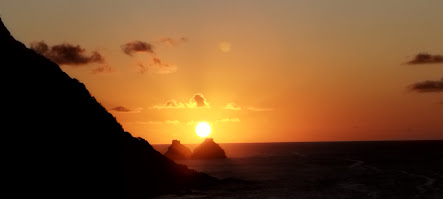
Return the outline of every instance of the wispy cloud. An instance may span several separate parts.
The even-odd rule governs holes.
[[[190,126],[195,125],[199,122],[192,120],[187,122],[186,121],[186,125]]]
[[[177,102],[175,99],[168,100],[166,103],[155,105],[149,108],[154,109],[172,109],[191,108],[208,108],[210,107],[209,104],[206,99],[201,93],[197,93],[192,97],[188,103]]]
[[[412,65],[421,64],[432,64],[443,63],[443,55],[433,55],[426,53],[419,53],[411,60],[406,63]]]
[[[137,66],[139,67],[139,71],[141,75],[142,74],[149,70],[147,66],[142,63],[138,63]]]
[[[182,123],[181,122],[177,120],[165,120],[164,123],[169,124],[173,124],[174,125]]]
[[[169,37],[165,37],[161,38],[157,41],[159,42],[166,45],[173,47],[177,46],[179,44],[188,40],[186,37],[173,38]]]
[[[216,120],[216,122],[240,122],[240,119],[238,118],[226,118],[222,119]]]
[[[428,80],[420,82],[415,83],[409,86],[409,90],[414,91],[420,93],[439,92],[443,92],[443,78],[439,79],[441,80],[432,81],[434,80]]]
[[[182,103],[180,103],[173,99],[170,100],[166,102],[167,103],[152,106],[151,108],[156,109],[171,109],[169,108],[176,109],[185,108],[185,105]]]
[[[164,63],[160,59],[156,57],[152,57],[151,61],[150,62],[146,64],[142,63],[139,63],[137,64],[140,74],[144,74],[146,72],[150,70],[156,72],[154,73],[163,74],[167,74],[172,73],[177,71],[177,66]]]
[[[97,51],[92,51],[89,56],[86,52],[86,50],[79,45],[75,45],[67,43],[58,44],[56,45],[50,46],[43,41],[37,42],[32,42],[29,47],[36,52],[46,57],[52,61],[60,65],[71,65],[76,66],[85,65],[91,63],[104,63],[105,61],[104,57]]]
[[[125,107],[121,106],[119,106],[109,109],[115,111],[120,112],[130,112],[131,110]]]
[[[153,44],[142,41],[133,41],[125,43],[121,47],[122,51],[127,55],[132,56],[136,53],[146,53],[151,57],[147,61],[139,62],[137,65],[139,68],[141,74],[145,73],[145,72],[150,70],[156,73],[163,74],[167,74],[172,73],[177,71],[177,67],[176,65],[168,64],[166,63],[157,56],[154,50],[154,46]],[[167,41],[169,40],[164,40]],[[171,42],[173,41],[172,39]]]
[[[242,108],[234,103],[228,103],[224,108],[224,109],[237,111],[242,110]]]
[[[127,113],[137,113],[141,112],[142,108],[130,109],[126,107],[122,106],[117,106],[110,109],[112,111]]]
[[[178,120],[154,120],[150,121],[138,121],[133,123],[142,124],[169,124],[176,125],[182,123]]]
[[[177,67],[176,65],[172,65],[165,63],[157,57],[153,57],[152,60],[151,65],[157,73],[163,74],[167,74],[172,73],[177,71]]]
[[[105,64],[106,65],[102,65],[95,68],[90,71],[94,74],[97,74],[109,72],[112,72],[113,70],[109,65]]]
[[[219,119],[212,121],[215,123],[227,123],[229,122],[234,123],[241,122],[241,120],[240,119],[236,117],[237,118],[225,118]],[[189,125],[187,126],[192,126],[197,124],[201,121],[196,121],[193,120],[189,121],[183,124]]]
[[[266,111],[272,111],[276,109],[270,108],[262,108],[250,106],[246,108],[248,109],[246,110],[255,111],[261,112]]]

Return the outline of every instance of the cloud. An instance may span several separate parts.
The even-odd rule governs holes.
[[[199,93],[193,96],[188,104],[187,103],[188,108],[209,108],[209,104],[207,103],[205,98],[204,98],[203,94]]]
[[[151,65],[155,72],[162,74],[167,74],[172,73],[177,71],[177,66],[173,65],[167,64],[162,61],[157,57],[153,57],[152,59],[152,63]]]
[[[192,120],[190,121],[189,121],[185,124],[188,125],[194,125],[198,123],[197,121]]]
[[[268,111],[272,111],[275,109],[271,108],[263,108],[251,106],[247,107],[244,109],[251,111],[261,112]],[[229,103],[223,108],[229,110],[233,110],[237,111],[242,110],[242,108],[234,103]]]
[[[149,70],[147,66],[142,63],[138,63],[137,65],[139,68],[139,72],[142,74],[146,73],[145,72]]]
[[[184,103],[178,102],[176,100],[172,99],[163,104],[155,105],[150,108],[153,109],[172,109],[191,108],[209,108],[209,104],[207,103],[205,98],[204,98],[203,94],[199,93],[193,96],[189,102],[190,103],[186,103],[186,107]]]
[[[168,124],[172,124],[177,125],[175,124],[180,124],[181,122],[177,120],[165,120],[164,123]]]
[[[111,67],[110,66],[105,64],[105,65],[98,66],[97,68],[91,70],[92,73],[95,74],[103,73],[107,72],[111,72],[113,71]]]
[[[124,53],[130,56],[137,52],[140,52],[147,53],[150,57],[146,64],[146,60],[145,63],[139,62],[137,65],[139,68],[141,74],[145,73],[145,72],[150,70],[156,73],[163,74],[167,74],[172,73],[177,71],[177,66],[175,65],[168,64],[166,63],[157,56],[153,49],[155,47],[151,44],[146,42],[140,41],[133,41],[122,45],[121,47]],[[170,39],[165,39],[161,41],[167,42],[167,41],[171,42],[174,40]]]
[[[144,124],[169,124],[176,125],[182,123],[178,120],[164,120],[162,121],[158,120],[155,120],[151,121],[141,121],[131,122],[129,123]]]
[[[223,108],[229,110],[233,110],[238,111],[242,109],[242,108],[238,106],[234,103],[229,103]]]
[[[60,44],[51,46],[47,45],[43,40],[39,42],[32,42],[30,48],[36,52],[46,57],[52,61],[60,65],[73,65],[77,66],[92,63],[104,63],[105,59],[100,53],[96,51],[92,51],[90,55],[86,55],[86,50],[79,45],[75,45],[67,43]]]
[[[118,112],[131,113],[137,113],[141,111],[141,108],[134,109],[130,109],[126,107],[122,106],[117,106],[110,109],[110,110]]]
[[[172,108],[174,109],[185,108],[184,104],[182,103],[178,103],[176,100],[172,99],[168,101],[165,104],[155,105],[152,107],[150,108],[157,109],[167,109]]]
[[[226,118],[224,119],[216,120],[216,122],[240,122],[240,119],[238,118]]]
[[[443,92],[443,78],[439,79],[441,80],[432,81],[434,80],[428,80],[420,82],[415,83],[409,86],[409,90],[414,91],[420,93],[439,92]]]
[[[428,64],[443,63],[443,55],[433,55],[426,53],[420,53],[416,55],[413,60],[407,62],[407,64],[413,65],[418,64]]]
[[[152,44],[146,42],[140,41],[130,41],[132,42],[128,42],[122,45],[121,47],[124,53],[131,56],[135,53],[137,52],[141,52],[154,53]]]
[[[186,37],[180,37],[176,39],[169,37],[165,37],[161,38],[157,41],[163,44],[165,44],[169,46],[174,47],[178,45],[178,44],[188,40]]]
[[[251,107],[247,107],[247,110],[260,112],[267,111],[272,111],[275,109],[269,108],[260,108],[249,106]]]
[[[118,107],[111,108],[110,110],[121,112],[130,112],[131,110],[125,107],[121,106],[116,106]]]

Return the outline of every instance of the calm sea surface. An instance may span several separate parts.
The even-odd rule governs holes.
[[[223,179],[221,184],[206,190],[191,190],[178,195],[166,195],[158,198],[438,198],[443,199],[443,141],[388,141],[384,142],[322,142],[288,143],[220,143],[229,159],[213,160],[188,160],[176,161],[177,163],[186,165],[190,168]],[[152,145],[155,149],[162,153],[166,152],[168,145]],[[198,145],[185,145],[192,150]]]

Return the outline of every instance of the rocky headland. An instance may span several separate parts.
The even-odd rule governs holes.
[[[187,159],[191,158],[192,154],[192,151],[188,148],[182,144],[177,140],[173,140],[171,145],[169,146],[167,151],[164,155],[169,158],[173,160],[180,160]]]
[[[194,149],[193,153],[191,158],[196,159],[222,159],[227,158],[225,153],[223,149],[218,145],[220,144],[215,143],[213,139],[211,138],[206,138],[201,144]]]

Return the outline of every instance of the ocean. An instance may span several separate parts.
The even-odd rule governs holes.
[[[206,173],[222,180],[220,184],[200,190],[194,189],[171,195],[160,196],[157,198],[298,198],[302,199],[325,198],[402,198],[420,198],[443,199],[443,141],[371,141],[369,142],[305,142],[283,143],[221,143],[220,145],[225,151],[228,159],[206,160],[181,160],[175,162],[185,165],[194,170]],[[162,153],[166,152],[168,145],[152,145],[155,149]],[[193,150],[198,144],[184,145]]]

